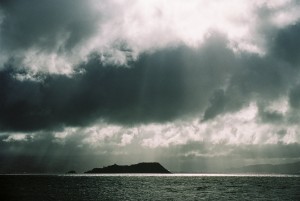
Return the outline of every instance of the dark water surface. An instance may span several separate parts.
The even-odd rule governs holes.
[[[281,200],[300,200],[300,177],[291,175],[203,175],[199,174],[195,175],[185,175],[173,174],[168,176],[164,175],[91,175],[0,175],[0,200],[5,201],[13,200],[24,201],[46,201],[50,200],[61,201],[82,201],[86,200],[90,201],[103,200]]]

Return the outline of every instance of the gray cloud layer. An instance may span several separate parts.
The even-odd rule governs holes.
[[[277,56],[277,50],[271,49],[276,55],[270,54],[263,57],[251,54],[244,54],[236,55],[226,46],[227,38],[217,33],[210,37],[201,48],[191,48],[184,46],[159,50],[153,53],[142,54],[139,59],[128,64],[131,68],[123,68],[105,65],[100,61],[100,57],[96,54],[90,56],[88,61],[79,65],[74,76],[43,74],[35,75],[35,79],[41,79],[41,81],[17,78],[27,75],[25,70],[18,70],[11,64],[7,63],[5,69],[0,72],[1,80],[1,130],[24,131],[56,128],[65,125],[70,126],[87,125],[100,118],[113,123],[132,124],[169,121],[187,115],[204,115],[203,120],[213,119],[219,114],[238,110],[253,101],[264,107],[269,102],[284,97],[288,97],[291,107],[297,108],[298,90],[297,79],[299,75],[298,64],[291,60]],[[279,32],[275,42],[283,40],[284,33],[296,26],[296,24]],[[261,110],[263,118],[272,120],[276,114],[265,113],[263,108]],[[289,43],[280,44],[279,50],[288,49]]]
[[[224,43],[220,44],[213,41],[217,38],[213,38],[207,42],[205,52],[201,49],[190,49],[186,47],[179,47],[175,49],[166,49],[150,54],[141,55],[138,61],[131,63],[129,68],[120,68],[113,66],[103,66],[99,60],[99,56],[95,55],[91,56],[88,62],[77,67],[78,72],[85,71],[70,77],[63,75],[44,75],[43,81],[39,82],[30,80],[18,80],[15,75],[27,72],[17,71],[9,65],[1,73],[1,86],[2,90],[1,102],[3,106],[1,110],[1,129],[25,131],[49,128],[62,125],[74,126],[87,124],[98,118],[103,118],[108,121],[125,124],[168,121],[187,113],[195,113],[204,108],[208,98],[214,89],[224,84],[230,70],[236,64],[232,64],[234,57],[233,53],[225,47]]]

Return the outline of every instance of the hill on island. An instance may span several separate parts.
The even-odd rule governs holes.
[[[95,168],[84,173],[97,173],[101,174],[120,173],[153,173],[164,174],[171,173],[160,164],[161,163],[155,162],[147,163],[143,162],[145,163],[141,163],[130,165],[118,165],[116,164],[109,166],[101,168]]]

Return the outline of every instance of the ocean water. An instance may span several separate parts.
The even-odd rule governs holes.
[[[181,200],[185,201],[192,200],[279,200],[300,200],[300,176],[294,175],[221,175],[211,174],[207,175],[201,174],[183,174],[161,175],[151,175],[147,174],[133,175],[127,175],[0,175],[0,201],[7,201],[13,200],[20,201],[79,201],[118,200]]]

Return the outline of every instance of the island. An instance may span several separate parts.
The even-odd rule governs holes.
[[[166,174],[170,174],[171,172],[169,171],[160,164],[161,163],[155,162],[142,162],[144,163],[140,163],[131,165],[118,165],[116,164],[109,166],[101,168],[95,168],[84,173],[101,174],[109,174],[136,173],[144,173]]]
[[[65,173],[67,174],[76,174],[76,171],[75,170],[71,170],[67,172]]]

